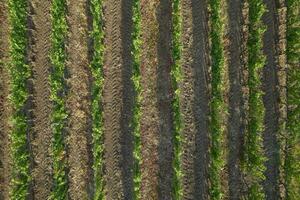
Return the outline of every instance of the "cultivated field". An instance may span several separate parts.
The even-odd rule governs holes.
[[[0,0],[0,200],[132,200],[300,200],[300,0]]]

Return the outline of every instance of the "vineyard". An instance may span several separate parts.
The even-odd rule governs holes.
[[[300,0],[295,0],[0,0],[0,200],[202,200],[300,200]]]

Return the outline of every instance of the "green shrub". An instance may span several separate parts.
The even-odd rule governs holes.
[[[28,118],[27,114],[28,110],[26,107],[29,97],[28,85],[28,80],[31,76],[31,70],[28,64],[27,57],[27,47],[28,43],[27,32],[27,20],[28,16],[27,9],[28,8],[27,1],[23,0],[9,0],[10,22],[11,26],[10,39],[10,50],[11,64],[9,68],[11,79],[11,90],[10,99],[13,111],[11,120],[12,120],[11,144],[12,162],[12,185],[10,193],[12,199],[26,199],[29,189],[31,179],[30,170],[30,159],[28,141],[29,128],[28,123]]]
[[[263,154],[262,143],[262,136],[264,120],[264,109],[261,86],[262,70],[265,64],[265,56],[263,55],[262,48],[263,42],[262,40],[265,29],[261,19],[265,11],[265,7],[262,0],[249,0],[249,38],[247,42],[248,54],[248,70],[249,76],[248,80],[249,96],[249,120],[248,122],[245,146],[246,156],[246,166],[245,164],[246,175],[249,177],[248,190],[247,194],[249,199],[255,200],[264,198],[264,195],[261,183],[264,179],[264,169],[265,171],[264,163],[265,159]]]
[[[92,0],[91,2],[90,9],[92,16],[92,27],[91,36],[93,43],[93,55],[92,60],[90,65],[93,79],[92,87],[91,91],[92,95],[92,124],[93,146],[93,153],[94,161],[93,159],[94,180],[94,184],[95,190],[94,199],[97,200],[104,199],[104,195],[103,174],[103,155],[104,151],[103,142],[103,120],[101,103],[102,101],[103,79],[103,57],[104,47],[103,42],[104,34],[103,30],[102,1]]]
[[[299,95],[300,87],[300,68],[299,64],[300,60],[300,44],[299,40],[300,36],[300,21],[299,17],[300,13],[300,2],[297,0],[287,0],[287,59],[288,67],[287,88],[288,94],[287,102],[288,100],[287,130],[288,134],[286,142],[286,147],[284,167],[286,192],[286,199],[289,200],[300,199],[300,165],[299,161],[300,157],[300,126],[299,122],[300,116],[300,93]]]
[[[133,55],[134,59],[133,70],[133,75],[132,79],[133,81],[136,94],[135,98],[134,113],[133,125],[134,131],[134,193],[135,199],[140,199],[140,195],[139,190],[140,190],[141,176],[140,168],[141,162],[141,152],[140,129],[140,120],[141,116],[140,105],[141,101],[140,97],[141,91],[140,78],[141,80],[140,73],[140,53],[141,41],[140,37],[141,29],[141,24],[140,1],[141,0],[135,0],[133,8],[133,45]]]
[[[222,130],[221,126],[222,122],[222,109],[224,109],[224,102],[222,98],[222,76],[224,69],[224,49],[222,41],[223,26],[222,23],[221,12],[222,0],[210,0],[209,3],[211,27],[210,35],[211,45],[211,51],[210,53],[212,61],[212,68],[211,72],[212,80],[211,85],[212,89],[211,94],[212,96],[210,105],[211,107],[211,122],[210,126],[211,132],[211,150],[210,148],[211,163],[209,171],[210,173],[210,183],[211,181],[210,195],[212,199],[221,199],[222,195],[221,186],[221,180],[220,173],[222,168],[224,164],[222,157],[222,149],[221,145],[222,135]]]
[[[66,58],[65,45],[65,41],[67,32],[66,13],[66,4],[65,0],[53,0],[52,3],[51,16],[52,14],[52,33],[51,37],[52,45],[51,55],[50,55],[52,66],[52,71],[50,76],[51,94],[51,100],[53,104],[53,109],[51,117],[51,122],[53,134],[52,155],[53,153],[53,178],[54,184],[51,199],[67,199],[67,192],[68,188],[67,184],[66,163],[66,155],[65,144],[64,129],[66,125],[66,120],[68,116],[65,106],[65,98],[66,94],[65,83],[65,62]]]
[[[173,113],[174,127],[175,127],[173,139],[174,149],[174,157],[173,164],[174,172],[172,187],[173,198],[177,200],[181,198],[182,194],[182,187],[180,183],[180,179],[182,172],[181,173],[180,162],[181,153],[180,144],[181,118],[180,118],[179,95],[179,83],[181,79],[180,61],[181,51],[181,42],[180,44],[181,36],[181,27],[180,4],[180,0],[172,0],[172,23],[173,27],[172,34],[172,57],[174,63],[171,70],[172,86],[175,92],[172,104]]]

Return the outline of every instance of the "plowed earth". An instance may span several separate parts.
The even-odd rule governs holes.
[[[0,39],[1,37],[0,44],[0,199],[8,199],[9,195],[10,174],[11,170],[10,148],[9,129],[10,131],[9,122],[10,110],[10,106],[8,98],[9,92],[9,82],[8,61],[9,57],[8,53],[9,45],[9,35],[8,8],[4,1],[0,1]]]

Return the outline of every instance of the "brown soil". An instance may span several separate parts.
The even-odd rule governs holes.
[[[8,98],[9,88],[9,74],[7,66],[9,57],[8,53],[9,45],[9,35],[8,8],[8,4],[7,6],[8,1],[1,1],[0,4],[0,199],[9,199],[9,192],[11,165],[9,132],[10,134],[9,117],[11,112]]]
[[[288,137],[286,128],[287,120],[287,65],[286,48],[287,44],[286,35],[286,28],[287,12],[286,1],[282,0],[279,0],[278,8],[277,12],[278,12],[278,41],[277,45],[278,55],[278,69],[277,74],[278,78],[279,96],[280,97],[279,102],[279,121],[280,133],[279,137],[280,143],[280,158],[284,159],[289,151],[287,144]],[[288,186],[284,184],[285,182],[284,166],[284,162],[281,162],[280,175],[280,191],[281,199],[286,199],[287,189]]]
[[[244,76],[243,75],[245,65],[245,61],[243,49],[243,39],[245,39],[243,35],[242,25],[244,22],[243,14],[242,11],[243,5],[241,1],[228,1],[228,36],[229,42],[227,59],[228,61],[229,94],[228,95],[229,106],[228,129],[228,147],[229,145],[228,160],[229,194],[230,199],[241,199],[242,195],[242,180],[241,167],[242,149],[245,131],[245,109],[244,101],[245,96],[243,89]]]
[[[33,29],[31,33],[33,45],[31,48],[32,62],[29,64],[32,66],[33,74],[33,88],[34,92],[33,99],[34,104],[33,115],[33,135],[31,139],[31,148],[34,162],[32,170],[33,186],[34,198],[39,199],[48,199],[50,195],[52,183],[51,172],[52,174],[52,165],[50,152],[51,150],[52,134],[50,122],[51,122],[51,113],[50,90],[49,80],[50,66],[50,61],[49,57],[51,45],[50,41],[51,27],[50,12],[51,4],[51,0],[40,1],[35,0],[31,1]]]
[[[170,71],[171,69],[171,1],[163,1],[153,0],[149,1],[141,0],[141,9],[142,39],[143,43],[142,45],[141,74],[142,94],[141,110],[142,114],[141,119],[141,148],[142,154],[141,175],[142,179],[141,184],[141,198],[150,200],[163,199],[171,199],[171,189],[173,172],[172,167],[172,136],[173,130],[171,106],[172,94]]]
[[[132,70],[131,41],[132,21],[131,23],[132,13],[132,1],[126,0],[124,1],[109,1],[105,2],[106,8],[105,17],[106,29],[105,33],[106,37],[106,45],[104,71],[105,80],[104,83],[104,103],[103,107],[104,111],[104,136],[105,154],[106,176],[105,175],[106,186],[105,190],[108,199],[114,200],[121,199],[133,199],[133,177],[132,173],[133,163],[133,139],[131,123],[133,116],[133,108],[134,96],[133,85],[131,80]]]
[[[141,199],[158,200],[172,200],[173,156],[173,145],[172,141],[174,130],[172,103],[174,93],[171,82],[171,74],[172,59],[171,52],[172,0],[141,0],[142,30],[141,84],[142,88],[141,113],[141,186],[140,191]],[[132,123],[135,93],[132,78],[133,59],[132,55],[132,0],[104,0],[105,35],[104,86],[103,92],[104,154],[104,186],[105,198],[109,200],[134,199],[133,171],[134,167],[133,150],[134,140]],[[209,135],[211,82],[210,46],[208,33],[209,25],[207,0],[181,0],[182,33],[181,38],[182,49],[181,62],[182,79],[179,84],[180,92],[180,110],[182,126],[181,139],[181,179],[183,200],[193,199],[202,200],[209,199],[209,149],[211,142]],[[67,0],[67,9],[68,31],[66,73],[67,85],[65,89],[67,94],[66,105],[68,113],[66,132],[66,156],[68,160],[68,198],[72,200],[93,199],[95,186],[93,173],[91,89],[93,79],[89,66],[93,53],[92,40],[88,32],[92,29],[92,17],[89,10],[90,0]],[[249,109],[248,105],[249,99],[247,59],[247,48],[249,15],[248,0],[224,0],[223,14],[227,17],[224,39],[226,71],[222,75],[222,94],[229,113],[225,112],[221,114],[224,119],[221,126],[226,129],[223,134],[222,147],[227,161],[222,170],[220,177],[222,183],[223,199],[241,200],[247,192],[245,187],[250,179],[242,170],[243,152]],[[32,178],[28,191],[28,199],[49,199],[53,183],[51,148],[52,144],[50,86],[49,77],[51,69],[50,55],[51,45],[51,0],[28,0],[28,45],[26,51],[26,62],[32,70],[33,74],[26,83],[29,94],[29,98],[23,109],[28,120],[28,150],[30,154],[30,171]],[[289,152],[286,143],[287,100],[286,11],[285,0],[263,0],[268,10],[263,16],[263,21],[267,28],[263,38],[263,52],[267,58],[263,71],[262,88],[264,93],[263,100],[265,108],[263,142],[266,159],[266,180],[262,183],[267,200],[286,199],[286,187],[282,158]],[[12,113],[8,98],[10,77],[7,66],[9,59],[9,35],[8,0],[0,0],[0,199],[9,199],[12,169],[9,134],[11,130],[9,119]]]
[[[123,166],[122,173],[123,186],[124,194],[124,199],[133,199],[133,175],[132,171],[133,167],[133,129],[131,126],[133,119],[134,93],[134,87],[133,83],[131,79],[132,75],[133,58],[131,54],[132,50],[132,38],[131,36],[133,24],[131,18],[132,20],[132,13],[133,1],[127,0],[122,2],[122,9],[121,7],[122,18],[121,22],[122,46],[123,50],[122,55],[123,66],[122,71],[122,82],[123,88],[122,93],[123,99],[122,97],[123,104],[121,112],[122,114],[121,123],[122,133],[121,138],[122,154],[122,158],[121,162]]]
[[[241,158],[243,163],[244,161],[245,163],[245,151],[246,145],[245,147],[248,129],[249,115],[249,88],[248,83],[249,79],[248,64],[248,49],[247,44],[248,46],[249,30],[249,1],[243,1],[242,8],[241,31],[241,39],[242,43],[241,50],[241,62],[242,66],[241,71],[241,77],[242,97],[242,101],[241,118],[242,122],[243,140],[242,138],[243,145],[241,151],[242,155],[243,154]],[[247,193],[249,188],[247,186],[252,183],[245,173],[242,173],[241,176],[242,181],[241,190],[241,195],[243,196]]]
[[[227,13],[228,7],[228,2],[226,1],[222,1],[221,13],[223,24],[224,22],[224,27],[222,37],[222,42],[224,46],[223,48],[224,52],[224,69],[221,78],[222,82],[222,96],[224,103],[225,107],[224,110],[221,115],[222,115],[222,128],[223,132],[222,139],[222,145],[223,153],[222,157],[224,161],[225,161],[227,160],[228,156],[228,136],[227,138],[228,132],[228,128],[227,130],[228,123],[228,119],[229,91],[229,69],[228,71],[229,65],[229,41],[228,36],[227,38],[229,32],[228,25],[229,25],[228,20],[228,11]],[[227,200],[229,195],[229,191],[228,164],[229,163],[225,162],[224,165],[223,169],[221,171],[221,189],[223,196],[224,200]]]
[[[67,140],[69,172],[68,176],[69,186],[69,193],[70,199],[91,199],[92,194],[90,184],[92,179],[91,174],[92,170],[90,165],[91,161],[90,148],[91,150],[91,144],[90,140],[91,136],[91,112],[90,114],[91,102],[90,92],[91,78],[88,60],[88,24],[87,13],[88,5],[86,0],[69,0],[67,3],[68,16],[67,16],[69,28],[67,51],[67,67],[68,75],[67,79],[68,87],[68,95],[66,105],[69,114],[68,119],[68,124],[67,129],[68,133]]]
[[[157,66],[157,85],[156,96],[158,103],[157,107],[159,112],[159,132],[155,134],[159,134],[158,155],[159,160],[158,183],[159,184],[158,191],[158,195],[159,199],[163,200],[164,199],[169,200],[172,196],[171,192],[172,179],[174,173],[172,167],[173,151],[173,147],[172,140],[174,131],[173,122],[172,106],[173,94],[171,83],[171,64],[172,66],[171,57],[171,12],[172,14],[171,5],[171,0],[168,1],[162,1],[158,7],[156,18],[160,20],[158,20],[158,39],[156,48],[157,52],[157,57],[158,61]]]
[[[180,107],[182,115],[183,128],[182,131],[182,171],[183,175],[182,179],[183,189],[183,199],[208,199],[208,171],[209,155],[208,151],[209,145],[209,133],[208,129],[209,115],[209,80],[208,75],[210,64],[209,56],[208,35],[207,2],[205,1],[184,0],[182,3],[182,17],[183,23],[182,38],[183,42],[182,59],[182,81],[180,84],[180,101]]]
[[[266,26],[266,31],[264,35],[263,42],[263,51],[266,56],[266,64],[263,70],[263,91],[264,93],[263,100],[265,108],[265,117],[264,121],[265,129],[263,133],[263,140],[265,155],[267,159],[265,163],[266,169],[265,173],[266,179],[264,182],[264,187],[266,198],[268,200],[275,199],[279,199],[279,153],[278,132],[279,128],[278,123],[278,115],[279,117],[278,108],[277,71],[278,64],[276,56],[276,44],[278,37],[276,33],[276,28],[277,24],[276,20],[275,15],[276,10],[275,1],[269,0],[264,0],[264,2],[268,11],[263,16],[263,21]]]

